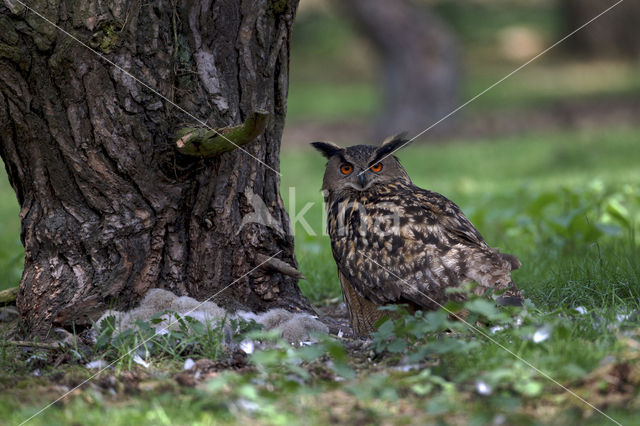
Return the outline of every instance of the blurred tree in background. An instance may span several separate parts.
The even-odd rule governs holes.
[[[580,31],[568,40],[568,47],[571,52],[593,57],[605,57],[616,55],[631,58],[640,58],[640,32],[638,28],[640,21],[640,1],[625,1],[591,24],[588,31]],[[560,0],[564,22],[567,31],[577,28],[600,13],[607,7],[607,2],[600,0]]]
[[[407,0],[393,2],[393,8],[386,0],[349,0],[340,3],[343,9],[373,46],[379,58],[380,66],[380,81],[383,91],[383,107],[379,118],[376,122],[375,131],[377,138],[383,138],[389,134],[405,131],[414,134],[421,132],[426,126],[438,120],[455,108],[460,84],[460,64],[456,39],[447,25],[427,8]]]
[[[379,140],[381,136],[404,130],[414,136],[452,111],[615,3],[592,0],[406,0],[391,2],[379,0],[302,0],[292,39],[292,68],[284,146],[299,145],[308,140],[331,139],[347,143]],[[420,140],[448,140],[464,137],[491,137],[528,131],[611,123],[629,122],[640,110],[640,75],[636,58],[640,40],[634,27],[638,20],[638,2],[625,1],[535,61],[423,135]]]

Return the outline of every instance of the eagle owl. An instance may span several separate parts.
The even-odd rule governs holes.
[[[393,152],[407,141],[399,136],[389,139],[380,146],[359,145],[343,148],[327,142],[312,143],[328,160],[322,185],[328,217],[327,227],[342,289],[354,334],[365,335],[373,331],[375,322],[386,314],[377,308],[382,305],[403,303],[408,305],[411,311],[436,309],[448,300],[462,300],[464,294],[446,290],[464,283],[476,282],[475,292],[480,295],[491,289],[505,292],[497,301],[502,304],[521,304],[522,299],[509,274],[520,266],[518,259],[488,246],[481,235],[453,202],[441,195],[415,186]]]

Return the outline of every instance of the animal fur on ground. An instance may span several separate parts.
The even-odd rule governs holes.
[[[241,311],[232,314],[211,301],[200,302],[193,298],[186,296],[178,296],[168,291],[160,289],[151,289],[147,293],[138,307],[126,312],[111,310],[106,311],[96,324],[99,328],[102,321],[113,315],[115,319],[114,336],[127,329],[134,328],[137,320],[148,321],[155,317],[161,321],[149,322],[158,335],[180,327],[175,314],[182,318],[189,317],[205,324],[215,324],[225,319],[238,319],[248,321],[252,320],[263,325],[266,330],[276,329],[280,331],[282,338],[292,343],[296,343],[310,340],[312,333],[329,333],[328,327],[313,316],[305,313],[294,313],[281,309],[274,309],[261,313],[257,313]]]

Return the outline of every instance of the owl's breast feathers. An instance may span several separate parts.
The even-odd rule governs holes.
[[[487,288],[506,289],[514,286],[510,276],[511,270],[519,267],[520,263],[514,256],[502,254],[487,245],[480,234],[455,204],[440,194],[402,183],[383,185],[377,185],[366,191],[351,191],[328,197],[328,231],[331,239],[333,255],[340,271],[359,295],[379,305],[410,302],[424,308],[433,309],[445,301],[457,297],[455,293],[447,294],[446,289],[467,282],[476,281],[479,285],[476,291],[482,294]]]

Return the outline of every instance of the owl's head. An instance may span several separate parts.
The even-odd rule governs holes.
[[[408,175],[396,157],[392,153],[407,142],[403,134],[386,139],[381,146],[359,145],[342,148],[330,142],[313,142],[312,145],[324,155],[328,160],[325,171],[322,189],[331,193],[338,191],[365,191],[375,185],[393,183],[411,183]]]

